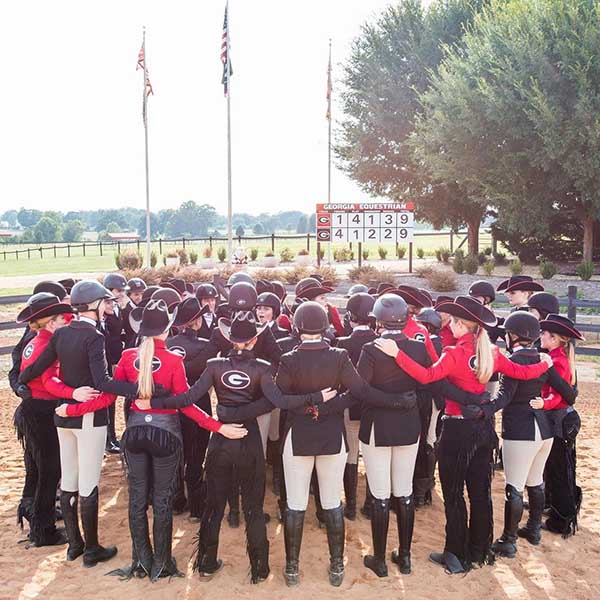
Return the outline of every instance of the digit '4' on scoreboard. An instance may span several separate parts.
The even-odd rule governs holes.
[[[414,223],[414,205],[410,203],[361,203],[353,204],[334,203],[330,204],[317,204],[316,210],[317,240],[324,242],[330,241],[346,243],[351,242],[376,243],[407,243],[413,241]]]

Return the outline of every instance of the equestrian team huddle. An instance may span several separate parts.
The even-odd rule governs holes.
[[[573,343],[583,338],[569,319],[559,314],[559,300],[528,276],[512,276],[495,289],[487,280],[474,282],[467,296],[433,298],[426,289],[384,282],[375,289],[357,284],[350,289],[343,318],[327,298],[335,288],[316,274],[298,282],[292,302],[280,281],[253,280],[246,272],[236,271],[224,286],[173,279],[149,287],[140,279],[109,272],[102,280],[39,282],[17,320],[28,325],[13,354],[10,384],[21,400],[14,421],[24,449],[25,483],[18,511],[19,524],[29,521],[28,544],[38,546],[67,544],[67,561],[81,559],[87,568],[116,556],[116,546],[101,546],[98,536],[98,489],[104,452],[122,452],[127,469],[132,560],[127,567],[110,572],[124,578],[181,576],[171,552],[173,515],[187,511],[199,527],[193,570],[208,579],[224,566],[218,552],[220,526],[228,506],[228,525],[239,527],[241,501],[253,584],[269,576],[268,516],[263,511],[267,468],[272,467],[272,480],[284,532],[286,563],[283,575],[287,586],[298,586],[303,527],[310,494],[314,495],[317,519],[327,532],[330,584],[340,586],[344,576],[345,520],[357,519],[358,456],[364,461],[368,489],[360,512],[371,521],[372,547],[363,564],[381,578],[388,575],[386,548],[391,510],[396,516],[398,545],[390,557],[402,574],[410,574],[415,509],[431,505],[436,461],[446,516],[444,549],[429,556],[450,575],[493,564],[495,556],[514,558],[519,538],[538,546],[542,529],[568,537],[576,531],[582,490],[577,486],[575,440],[581,424],[573,405],[577,396]],[[504,531],[494,542],[491,485],[495,457],[499,456],[505,473]],[[505,294],[513,308],[507,319],[497,318],[490,307],[498,291]],[[126,428],[119,442],[114,428],[115,400],[123,396]],[[494,415],[502,411],[502,446],[499,454]],[[152,537],[146,512],[153,505]],[[494,344],[500,338],[506,345],[507,355]],[[463,492],[466,483],[470,505],[468,512]],[[211,406],[211,388],[218,402]]]

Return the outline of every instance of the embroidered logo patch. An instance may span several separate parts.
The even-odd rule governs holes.
[[[181,346],[174,346],[169,348],[169,350],[184,359],[186,358],[186,353],[185,349]]]
[[[250,385],[250,377],[246,373],[239,371],[226,371],[221,377],[221,381],[225,387],[232,389],[238,389],[236,390],[244,389]]]
[[[159,358],[155,356],[152,360],[152,372],[156,372],[160,369],[162,364]],[[139,371],[139,358],[136,358],[133,364],[134,368],[138,371]]]
[[[425,342],[426,338],[424,334],[422,333],[416,333],[413,339],[417,341],[424,342]]]
[[[33,344],[30,344],[24,349],[23,354],[23,358],[27,359],[31,357],[33,353],[34,349],[34,348]]]
[[[475,371],[477,370],[477,360],[476,355],[472,355],[469,359],[469,365],[472,370]]]

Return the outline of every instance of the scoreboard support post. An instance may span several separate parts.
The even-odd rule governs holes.
[[[321,265],[321,244],[318,240],[317,242],[317,266],[320,267]]]
[[[358,245],[358,267],[360,268],[362,265],[362,242],[359,242]]]
[[[409,253],[408,259],[409,261],[409,273],[413,273],[413,242],[409,242],[409,249],[408,247]]]

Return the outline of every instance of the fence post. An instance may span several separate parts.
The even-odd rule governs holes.
[[[409,273],[413,272],[413,241],[409,242],[409,246],[408,251],[409,249],[409,258],[408,256],[409,262]]]
[[[42,245],[39,249],[40,253],[40,259],[43,259],[43,249]]]
[[[454,233],[452,228],[450,231],[450,252],[453,253],[454,249]]]
[[[117,243],[117,253],[120,254],[121,252],[121,243],[119,240]]]
[[[70,244],[67,244],[68,256],[70,259],[71,255],[71,249]]]
[[[575,323],[576,321],[576,307],[575,302],[577,298],[577,286],[573,285],[568,285],[568,304],[567,317]]]
[[[99,242],[99,249],[100,255],[102,258],[103,254],[103,246],[102,242]]]
[[[358,267],[361,268],[362,264],[362,242],[358,242]]]
[[[491,233],[492,241],[492,254],[495,255],[497,254],[497,241],[494,235],[493,229]]]
[[[209,236],[209,247],[212,251],[213,243],[212,236]]]
[[[3,251],[4,259],[5,262],[6,260],[6,251]]]
[[[320,267],[321,265],[321,245],[319,241],[317,241],[317,266]]]
[[[238,238],[238,246],[241,246],[242,241],[242,237],[241,236],[237,236]]]
[[[140,241],[138,238],[136,241],[137,249],[138,254],[140,251]]]
[[[307,233],[307,237],[306,246],[307,251],[310,252],[310,233]]]
[[[186,240],[184,236],[182,239],[183,248],[185,249],[186,247]]]
[[[30,254],[30,250],[29,248],[27,249],[28,259],[32,258],[31,257]]]
[[[85,240],[82,245],[83,251],[83,255],[85,258],[86,254],[86,245]]]
[[[273,232],[271,235],[271,249],[273,252],[274,254],[275,250],[275,235]]]
[[[53,253],[55,259],[57,255],[56,254],[56,246],[54,243],[53,248]]]
[[[159,238],[159,253],[161,256],[163,252],[162,247],[162,238]]]

